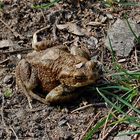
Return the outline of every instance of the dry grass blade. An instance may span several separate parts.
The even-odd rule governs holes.
[[[0,18],[0,21],[12,32],[15,37],[18,37],[23,38],[20,34],[15,31],[16,30],[11,29],[11,27]]]
[[[4,117],[4,104],[5,100],[4,102],[4,96],[2,96],[2,101],[1,114],[2,123],[6,131],[8,139],[9,137],[10,139],[11,133],[11,132],[5,122]]]
[[[88,125],[88,126],[84,133],[83,133],[79,139],[79,140],[83,140],[84,138],[84,137],[91,127],[91,126],[94,122],[97,117],[101,112],[98,112],[91,121]]]
[[[93,104],[90,104],[83,106],[76,109],[70,112],[73,113],[74,113],[74,112],[82,110],[87,108],[93,106]]]

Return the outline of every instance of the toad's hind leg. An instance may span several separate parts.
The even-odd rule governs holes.
[[[76,94],[72,92],[65,91],[63,86],[61,85],[60,85],[56,87],[48,93],[48,96],[47,94],[45,101],[46,99],[46,102],[54,104],[62,103],[71,101],[72,100],[77,98],[79,94]]]
[[[29,63],[25,60],[23,60],[25,59],[21,60],[16,68],[16,83],[19,90],[21,92],[27,97],[28,103],[30,108],[32,108],[31,101],[33,100],[30,98],[33,98],[41,102],[46,103],[45,101],[46,100],[42,98],[35,94],[32,90],[36,87],[38,83],[37,80],[38,82],[37,77],[37,71],[31,67]]]
[[[16,84],[19,92],[23,93],[27,97],[28,103],[30,108],[32,108],[31,102],[32,100],[28,92],[27,88],[25,84],[27,80],[29,77],[29,65],[26,61],[26,59],[25,61],[24,59],[20,61],[17,66],[16,69],[15,73],[16,77]]]

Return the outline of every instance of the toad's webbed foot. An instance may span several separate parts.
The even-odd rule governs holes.
[[[62,85],[60,85],[56,87],[50,91],[47,95],[45,100],[47,100],[45,101],[53,104],[67,102],[71,101],[72,99],[76,99],[77,98],[79,94],[76,93],[76,94],[70,91],[66,90],[65,89]]]

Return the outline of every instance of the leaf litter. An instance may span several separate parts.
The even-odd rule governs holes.
[[[104,45],[104,41],[109,25],[111,25],[115,22],[117,18],[122,16],[124,12],[116,13],[111,11],[103,6],[99,1],[97,2],[91,0],[87,1],[63,1],[48,9],[33,9],[31,5],[38,4],[43,4],[44,0],[34,1],[27,1],[25,0],[21,1],[16,0],[12,1],[2,1],[4,4],[3,8],[0,12],[1,17],[0,26],[0,65],[0,108],[1,117],[0,126],[0,139],[48,139],[52,140],[65,139],[65,140],[69,139],[76,140],[82,138],[86,131],[94,125],[91,122],[98,112],[101,112],[99,116],[93,121],[98,121],[103,116],[107,115],[108,109],[104,106],[96,105],[104,103],[100,96],[86,93],[83,98],[82,96],[77,100],[68,104],[53,106],[46,106],[36,101],[32,101],[33,108],[31,111],[28,107],[26,97],[22,94],[17,93],[14,74],[15,72],[15,68],[19,60],[18,56],[25,58],[28,52],[32,51],[31,45],[33,33],[49,24],[50,27],[40,34],[39,40],[44,38],[51,39],[55,38],[59,43],[66,44],[71,49],[84,49],[87,54],[92,58],[93,57],[100,61],[110,69],[112,69],[111,60],[112,62],[111,56],[108,50]],[[134,53],[132,49],[132,54],[130,58],[117,57],[120,63],[125,63],[124,67],[133,70],[133,66],[130,65],[135,63]],[[98,139],[101,136],[97,132],[93,137],[94,140]],[[113,140],[115,132],[113,131],[108,138]],[[134,19],[137,12],[136,10],[134,15],[132,9],[130,14]],[[5,90],[11,92],[5,95],[9,98],[4,97]],[[128,12],[132,8],[120,9]],[[72,113],[72,111],[79,108],[84,108],[83,110],[78,110]],[[123,129],[128,126],[119,126],[119,129]],[[8,81],[12,78],[12,83]],[[81,65],[76,66],[81,68]],[[85,109],[84,106],[88,106]]]

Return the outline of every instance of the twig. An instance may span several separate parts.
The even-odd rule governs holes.
[[[47,105],[43,107],[41,107],[30,109],[25,110],[28,112],[35,112],[40,111],[48,107]]]
[[[34,45],[38,42],[37,38],[37,34],[42,31],[49,28],[51,26],[49,25],[46,26],[38,30],[33,34],[32,47],[33,49],[34,47]]]
[[[133,106],[134,107],[138,104],[140,100],[140,95],[135,102]],[[130,114],[133,109],[131,107],[127,112],[127,114]]]
[[[11,27],[0,18],[0,21],[12,32],[15,37],[18,37],[23,38],[20,34],[15,31],[16,30],[11,29]]]
[[[2,96],[2,101],[1,114],[2,123],[5,128],[7,133],[8,133],[8,137],[12,136],[11,135],[11,133],[5,122],[3,113],[4,107],[4,96]]]
[[[115,124],[111,129],[107,131],[107,133],[99,140],[105,140],[107,137],[118,124]]]
[[[19,140],[18,137],[15,132],[13,128],[11,127],[13,126],[8,127],[11,129],[14,134],[16,138],[16,140]]]
[[[88,125],[87,129],[85,131],[81,136],[79,139],[79,140],[83,140],[83,139],[85,135],[89,130],[91,126],[94,122],[96,118],[101,112],[101,111],[97,113]]]
[[[102,137],[106,136],[105,135],[105,132],[107,125],[109,117],[110,114],[113,108],[111,108],[107,116],[107,118],[104,125],[102,133]]]
[[[96,106],[104,105],[104,103],[97,103],[93,104],[89,104],[78,108],[70,112],[73,113],[77,111],[79,111],[85,109],[89,107]]]
[[[7,62],[8,60],[9,62],[9,58],[2,60],[1,62],[0,60],[0,65]]]
[[[56,26],[60,20],[61,16],[59,17],[57,17],[54,24],[53,25],[53,30],[52,31],[54,40],[57,40],[57,34],[56,36],[57,27]]]
[[[68,122],[66,123],[69,129],[71,129],[71,127],[69,123]]]
[[[83,106],[76,109],[70,112],[73,113],[74,113],[74,112],[82,110],[87,108],[93,106],[93,104],[90,104]]]
[[[41,8],[41,13],[43,17],[45,24],[47,24],[47,22],[44,14],[42,9]]]
[[[46,126],[45,124],[45,126],[44,135],[42,139],[49,140],[50,140],[50,138],[47,131]]]
[[[135,53],[134,51],[135,56],[134,56],[136,64],[137,67],[138,65],[138,61],[137,50],[135,46]]]
[[[26,49],[15,50],[11,51],[7,51],[3,52],[4,51],[0,52],[0,54],[13,54],[26,51],[33,50],[33,48],[24,48]]]

